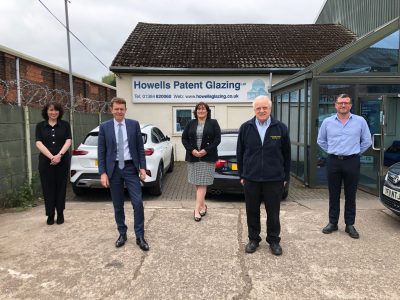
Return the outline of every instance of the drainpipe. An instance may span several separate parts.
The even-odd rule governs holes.
[[[25,133],[25,139],[26,155],[28,179],[29,184],[33,183],[32,182],[32,163],[31,144],[30,125],[29,110],[28,106],[23,106],[24,117]]]
[[[19,108],[21,105],[21,101],[20,84],[20,59],[18,56],[16,59],[16,72],[17,90],[17,101]]]

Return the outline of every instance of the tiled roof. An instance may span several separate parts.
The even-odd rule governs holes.
[[[303,68],[309,65],[352,41],[356,38],[353,33],[340,25],[326,24],[295,25],[257,24],[232,24],[182,25],[138,23],[113,61],[111,69],[120,67],[131,68],[227,68],[231,69],[254,68]]]

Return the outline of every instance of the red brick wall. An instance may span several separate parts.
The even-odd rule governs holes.
[[[29,81],[52,90],[63,90],[69,93],[69,76],[68,74],[25,59],[20,59],[20,79]],[[116,90],[109,88],[81,78],[73,77],[74,95],[83,98],[88,98],[92,100],[110,102],[111,99],[116,96]],[[16,80],[16,56],[4,52],[0,52],[0,79],[6,81]],[[87,101],[79,101],[78,99],[79,106],[75,108],[80,111],[90,111],[90,107],[87,103]],[[7,100],[11,102],[16,102],[17,100],[15,89],[7,93]],[[4,86],[0,85],[0,97],[4,92]],[[60,96],[56,96],[57,101],[61,101]]]

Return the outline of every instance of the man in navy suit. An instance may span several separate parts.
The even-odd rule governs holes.
[[[136,244],[144,251],[148,251],[149,247],[144,237],[144,209],[142,199],[142,193],[140,180],[144,181],[146,177],[146,164],[143,141],[139,123],[135,120],[125,119],[126,109],[126,101],[122,98],[114,97],[111,102],[111,111],[114,118],[100,124],[98,143],[98,152],[99,172],[101,176],[101,184],[105,187],[110,189],[114,208],[115,218],[120,236],[115,243],[116,247],[120,247],[124,245],[127,239],[127,227],[125,223],[124,202],[124,184],[128,191],[134,211],[134,227],[136,238]]]

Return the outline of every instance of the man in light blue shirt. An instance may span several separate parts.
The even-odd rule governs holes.
[[[271,123],[271,117],[268,117],[268,119],[266,121],[262,122],[260,120],[256,119],[255,121],[258,132],[260,136],[261,142],[261,144],[263,144],[265,135],[266,132]]]
[[[356,194],[360,171],[360,157],[372,144],[370,131],[367,123],[363,117],[350,113],[352,102],[350,96],[346,94],[341,94],[336,98],[335,106],[337,114],[327,118],[323,122],[320,128],[317,141],[318,145],[328,154],[327,163],[327,168],[329,195],[329,224],[323,228],[322,233],[329,234],[338,229],[338,222],[340,211],[340,197],[342,180],[344,184],[345,204],[344,218],[346,226],[345,231],[353,238],[359,238],[359,234],[354,226],[356,211]]]

